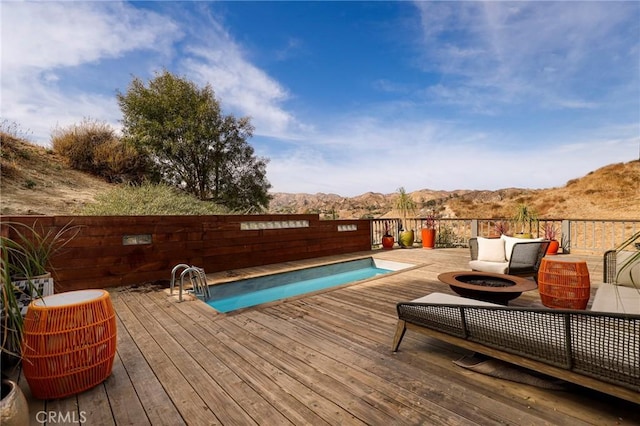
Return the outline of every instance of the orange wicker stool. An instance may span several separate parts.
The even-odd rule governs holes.
[[[590,279],[586,261],[578,259],[565,257],[556,257],[552,258],[544,257],[541,262],[538,274],[538,284],[540,296],[543,305],[553,308],[576,309],[586,309],[590,296]]]
[[[111,373],[116,350],[116,320],[109,293],[103,290],[82,290],[51,295],[33,301],[29,306],[25,320],[23,339],[23,371],[34,397],[41,399],[50,399],[61,398],[78,393],[93,387],[104,381]]]

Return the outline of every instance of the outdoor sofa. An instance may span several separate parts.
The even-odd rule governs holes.
[[[433,293],[415,300],[397,304],[398,322],[392,346],[393,352],[397,351],[405,333],[409,329],[473,351],[640,404],[640,290],[620,276],[611,262],[607,263],[605,254],[605,282],[599,285],[590,310],[564,310],[540,308],[508,307],[441,293]]]
[[[541,238],[537,239],[523,239],[503,235],[499,238],[492,238],[474,237],[469,240],[470,254],[471,259],[469,263],[470,270],[495,273],[537,278],[537,274],[541,260],[545,255],[550,242]]]

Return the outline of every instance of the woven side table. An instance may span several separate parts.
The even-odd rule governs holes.
[[[538,274],[538,286],[541,299],[543,305],[553,308],[570,309],[586,309],[590,296],[590,277],[586,261],[580,259],[565,257],[556,257],[552,258],[544,257],[541,262]]]
[[[56,294],[35,300],[29,306],[25,320],[23,340],[23,371],[34,397],[41,399],[52,399],[61,398],[78,393],[93,387],[104,381],[111,373],[116,350],[116,327],[115,314],[108,291],[100,290],[82,290]]]

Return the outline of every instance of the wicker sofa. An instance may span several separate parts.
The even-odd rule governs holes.
[[[591,310],[595,311],[632,313],[636,314],[640,314],[640,260],[625,268],[621,268],[634,253],[633,251],[621,251],[611,250],[604,253],[603,283],[599,287],[592,304]]]
[[[522,239],[503,235],[499,238],[492,238],[474,237],[469,240],[470,258],[469,266],[471,270],[522,276],[530,276],[536,279],[541,260],[545,255],[550,242],[543,239]]]
[[[392,348],[395,353],[398,349],[406,330],[411,330],[496,358],[640,404],[640,314],[611,313],[574,310],[554,310],[543,308],[529,308],[507,307],[441,293],[433,293],[424,297],[397,305],[398,321]]]

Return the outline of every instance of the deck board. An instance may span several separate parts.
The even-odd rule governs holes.
[[[390,351],[397,320],[396,303],[436,291],[452,293],[449,287],[436,280],[440,272],[467,269],[468,251],[461,249],[373,251],[375,257],[417,265],[409,270],[354,284],[220,315],[205,304],[186,295],[183,303],[163,289],[148,285],[110,291],[117,315],[118,346],[112,374],[104,383],[82,394],[56,401],[39,401],[30,397],[33,425],[34,409],[56,410],[86,416],[86,424],[150,424],[154,425],[205,424],[385,425],[406,424],[461,425],[490,424],[640,424],[638,405],[571,384],[569,391],[549,390],[490,377],[463,369],[451,362],[471,352],[417,333],[408,332],[397,354]],[[233,275],[247,276],[317,264],[322,258],[237,271]],[[542,306],[537,291],[530,291],[511,303],[520,306]],[[601,258],[589,257],[592,283],[601,279]],[[215,274],[218,279],[229,279],[227,274]],[[330,262],[350,256],[332,256]]]

